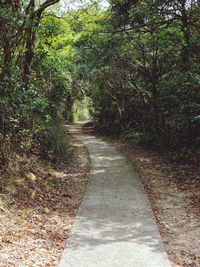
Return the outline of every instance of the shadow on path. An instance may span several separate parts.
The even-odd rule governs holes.
[[[169,267],[170,265],[157,228],[148,199],[144,190],[133,169],[122,154],[113,147],[100,139],[93,136],[82,134],[79,127],[72,127],[70,131],[78,137],[88,148],[91,158],[91,171],[88,186],[69,239],[61,260],[59,267],[101,267],[121,267],[125,266],[138,267]]]

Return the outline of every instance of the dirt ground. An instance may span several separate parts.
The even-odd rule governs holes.
[[[0,267],[52,267],[57,265],[63,250],[86,187],[90,163],[88,152],[82,144],[72,137],[70,137],[72,145],[70,151],[72,158],[67,164],[62,164],[58,166],[54,166],[46,162],[38,162],[38,160],[33,158],[22,160],[22,164],[21,168],[29,171],[26,177],[20,175],[20,170],[17,174],[13,173],[14,184],[12,178],[7,179],[1,175],[0,186]],[[196,167],[187,165],[181,165],[169,162],[163,157],[154,152],[142,148],[124,141],[106,139],[123,152],[134,166],[142,182],[150,200],[155,217],[173,267],[200,267],[200,178]],[[12,173],[8,171],[8,176]]]
[[[10,170],[5,173],[1,174],[0,190],[0,267],[38,267],[57,266],[62,253],[81,200],[84,194],[87,183],[90,161],[88,153],[85,147],[73,137],[68,137],[71,139],[70,156],[70,163],[53,165],[48,162],[40,162],[37,158],[21,159],[21,171],[17,172],[17,176],[15,171]],[[24,175],[28,170],[28,175]],[[8,176],[6,180],[5,174]]]
[[[137,170],[138,175],[142,182],[152,206],[153,211],[162,237],[167,251],[173,267],[200,267],[200,178],[196,167],[187,165],[181,165],[169,162],[168,160],[156,153],[142,148],[136,145],[126,142],[118,140],[108,140],[124,153]]]

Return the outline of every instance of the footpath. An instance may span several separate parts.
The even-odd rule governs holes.
[[[126,159],[118,150],[99,138],[83,133],[80,126],[71,126],[69,130],[80,140],[86,145],[89,151],[91,159],[91,170],[87,188],[65,249],[61,258],[59,267],[171,267],[152,212],[150,204],[142,185],[133,169]]]

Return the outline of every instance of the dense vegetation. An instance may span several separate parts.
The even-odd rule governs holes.
[[[74,101],[81,100],[85,98],[89,99],[88,107],[92,116],[97,119],[100,129],[106,133],[119,134],[138,143],[158,149],[165,149],[170,155],[194,160],[198,158],[200,141],[200,41],[200,6],[198,1],[187,1],[183,0],[171,1],[157,1],[110,0],[110,7],[105,11],[96,0],[78,9],[65,12],[56,5],[59,0],[47,0],[39,5],[35,0],[25,1],[15,0],[0,2],[0,58],[1,65],[0,74],[0,132],[0,139],[1,162],[5,165],[13,152],[28,153],[36,151],[44,155],[56,157],[65,155],[67,146],[64,135],[63,123],[73,119],[72,109]]]
[[[0,55],[1,66],[0,83],[1,91],[0,102],[1,116],[0,120],[1,128],[1,160],[4,165],[14,152],[23,153],[27,153],[34,151],[51,156],[65,156],[67,146],[62,125],[62,119],[70,115],[72,102],[70,98],[70,93],[71,83],[67,69],[70,65],[70,48],[66,47],[66,43],[70,37],[67,32],[67,24],[63,21],[59,21],[52,19],[50,13],[46,18],[45,9],[59,1],[48,0],[39,5],[33,0],[29,1],[9,1],[1,2],[0,29],[1,38],[0,49],[1,57]]]
[[[88,82],[86,91],[93,101],[94,115],[102,126],[103,131],[122,134],[127,138],[146,145],[151,145],[158,149],[165,149],[173,156],[177,155],[182,158],[193,159],[198,153],[200,142],[199,136],[200,130],[200,67],[199,63],[200,51],[200,22],[199,15],[200,7],[197,1],[130,1],[111,1],[111,9],[105,14],[104,19],[98,22],[102,30],[96,31],[88,37],[84,38],[79,46],[79,55],[78,62],[82,65],[81,71],[83,80]]]

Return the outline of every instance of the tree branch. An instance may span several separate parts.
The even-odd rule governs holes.
[[[47,8],[59,2],[61,0],[46,0],[36,11],[37,16],[40,17],[43,11]]]

